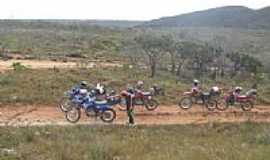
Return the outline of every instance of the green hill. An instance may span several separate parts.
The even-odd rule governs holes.
[[[258,10],[253,10],[246,7],[238,6],[229,6],[225,7],[217,8],[201,11],[185,14],[175,16],[171,17],[166,17],[159,19],[143,23],[140,27],[216,27],[235,28],[258,29],[270,29],[270,8],[265,8]]]

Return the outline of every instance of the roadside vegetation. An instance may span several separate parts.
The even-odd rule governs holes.
[[[131,68],[127,65],[121,68],[91,69],[47,69],[34,70],[22,67],[20,65],[16,65],[15,69],[1,74],[0,81],[0,101],[2,105],[9,104],[43,104],[56,105],[65,92],[77,83],[78,83],[82,80],[89,81],[90,86],[100,82],[105,85],[109,89],[113,89],[118,92],[126,88],[127,84],[134,85],[139,80],[143,80],[145,83],[145,90],[148,90],[154,83],[164,88],[165,88],[165,96],[160,98],[159,100],[161,104],[176,104],[184,91],[190,90],[191,81],[184,79],[180,80],[169,72],[160,71],[154,78],[149,78],[148,74],[148,70],[143,69]],[[216,82],[212,80],[202,79],[202,85],[204,90],[208,90],[211,86],[218,84],[225,89],[229,89],[234,86],[240,83],[244,88],[248,89],[253,84],[252,80],[243,82],[241,79],[237,79],[233,80],[229,78],[224,78],[223,81]],[[269,103],[270,95],[268,81],[264,80],[259,86],[258,103]]]
[[[62,159],[69,160],[111,160],[115,159],[120,160],[135,160],[139,159],[158,160],[170,159],[175,160],[183,159],[196,160],[198,159],[203,160],[215,159],[230,160],[261,160],[268,159],[270,147],[270,128],[268,124],[257,124],[248,122],[241,124],[221,124],[189,125],[157,126],[138,126],[133,128],[121,126],[72,126],[62,127],[56,126],[16,128],[8,127],[4,127],[0,128],[0,159],[7,159],[11,160],[19,159],[32,160],[37,159],[42,160],[48,159],[57,160]],[[14,151],[10,153],[2,151],[8,149]]]
[[[0,76],[0,100],[1,104],[12,103],[32,103],[55,104],[67,89],[81,80],[86,80],[93,84],[100,82],[117,90],[124,89],[128,83],[133,84],[138,80],[145,80],[147,89],[155,83],[165,88],[166,94],[160,102],[166,104],[175,104],[182,92],[190,89],[191,81],[195,78],[200,80],[205,89],[216,84],[227,90],[239,85],[247,90],[254,84],[258,84],[259,102],[268,103],[270,98],[269,85],[270,78],[269,67],[269,54],[270,50],[268,46],[269,38],[269,31],[259,29],[255,30],[219,28],[157,28],[153,29],[141,27],[125,28],[95,26],[83,21],[30,21],[2,20],[0,24],[0,56],[5,60],[9,58],[28,59],[48,59],[56,61],[75,61],[82,64],[78,69],[72,69],[32,70],[18,63],[12,65],[13,71],[7,71]],[[122,68],[90,69],[84,68],[87,62],[92,60],[125,64]]]

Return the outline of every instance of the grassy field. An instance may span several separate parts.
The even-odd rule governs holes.
[[[176,104],[179,99],[179,96],[185,91],[189,90],[191,85],[191,81],[185,81],[183,80],[176,84],[176,78],[167,72],[159,72],[155,78],[151,79],[147,76],[149,71],[143,70],[130,69],[126,67],[121,68],[93,69],[52,69],[36,70],[26,69],[14,71],[9,71],[0,75],[0,101],[2,105],[18,103],[29,104],[49,104],[55,105],[65,92],[81,80],[85,80],[93,84],[100,82],[105,85],[109,89],[113,88],[118,91],[125,89],[126,85],[130,84],[134,85],[138,80],[144,80],[146,90],[154,84],[162,85],[165,88],[166,96],[160,98],[160,102],[163,104]],[[259,102],[268,102],[270,95],[268,82],[267,81],[263,84],[259,84]],[[226,89],[232,86],[230,85],[242,84],[240,85],[247,89],[253,81],[247,81],[244,83],[241,81],[223,80],[225,81],[217,84],[224,85]],[[208,80],[209,81],[202,82],[202,86],[207,90],[211,86],[216,85],[216,83]]]
[[[216,124],[194,125],[160,126],[139,126],[130,128],[123,126],[80,126],[58,127],[40,127],[16,128],[4,127],[0,128],[0,150],[7,149],[13,149],[13,153],[2,153],[0,160],[8,159],[10,160],[17,159],[33,160],[36,159],[43,160],[47,159],[79,160],[85,159],[90,160],[142,160],[140,159],[155,160],[174,159],[179,160],[183,159],[196,160],[255,160],[265,160],[269,158],[270,150],[270,126],[267,124],[254,124],[249,122],[242,124]]]
[[[20,71],[11,71],[3,74],[0,78],[0,100],[2,104],[13,103],[25,103],[29,104],[33,103],[38,104],[56,104],[59,99],[64,93],[66,91],[76,84],[80,82],[81,80],[85,80],[92,84],[95,84],[99,82],[105,85],[109,89],[114,89],[118,91],[125,89],[128,83],[133,85],[136,84],[137,80],[143,80],[147,83],[145,85],[146,90],[155,83],[159,84],[165,87],[167,91],[167,96],[162,98],[164,102],[172,102],[176,99],[175,94],[180,93],[186,89],[187,89],[187,85],[183,85],[182,83],[176,85],[175,81],[172,76],[171,79],[167,79],[170,74],[160,74],[157,78],[153,79],[148,79],[147,72],[142,70],[138,71],[132,69],[118,68],[113,68],[111,69],[84,69],[48,70],[32,70],[28,69]]]

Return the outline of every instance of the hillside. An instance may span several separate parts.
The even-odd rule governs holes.
[[[0,26],[1,28],[6,27],[15,27],[15,26],[32,28],[51,27],[55,28],[56,27],[60,27],[62,28],[68,26],[76,25],[81,27],[85,27],[87,28],[95,26],[98,27],[117,28],[128,28],[136,26],[141,24],[145,21],[139,21],[111,20],[64,20],[58,19],[60,20],[0,20]]]
[[[234,28],[257,29],[270,29],[270,9],[269,7],[258,10],[253,10],[245,7],[239,6],[229,6],[225,7],[217,8],[201,11],[181,15],[170,17],[166,17],[159,19],[143,23],[140,27],[217,27]]]

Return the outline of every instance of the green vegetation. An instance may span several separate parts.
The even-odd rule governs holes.
[[[125,34],[127,32],[123,29],[118,29],[104,28],[97,26],[91,25],[84,21],[39,21],[1,20],[0,23],[1,30],[0,31],[0,53],[3,57],[6,54],[17,54],[33,58],[44,59],[49,58],[54,59],[68,57],[77,57],[102,58],[106,55],[108,59],[116,58],[116,52],[118,52]]]
[[[246,7],[238,6],[229,6],[217,8],[186,14],[163,18],[146,22],[146,23],[141,24],[141,27],[216,27],[234,28],[265,29],[269,29],[270,27],[269,19],[270,15],[270,7],[265,8],[257,10],[254,10]]]
[[[99,69],[67,69],[33,70],[29,69],[25,70],[21,70],[20,72],[14,71],[7,72],[1,75],[0,80],[0,100],[2,104],[10,103],[45,104],[56,104],[63,95],[65,91],[66,91],[76,84],[82,80],[85,80],[94,85],[99,82],[106,85],[110,89],[112,88],[118,91],[125,89],[128,83],[133,85],[140,79],[145,81],[146,85],[146,89],[150,88],[153,84],[157,84],[161,85],[166,88],[167,96],[162,98],[162,103],[175,103],[178,97],[173,95],[178,95],[188,88],[188,86],[181,83],[176,84],[175,80],[170,74],[164,73],[159,73],[157,77],[153,79],[148,79],[147,72],[146,70],[140,70],[125,68]],[[172,78],[168,80],[168,76]]]
[[[44,103],[55,104],[65,91],[80,80],[86,80],[92,83],[101,82],[118,90],[125,88],[127,83],[133,84],[140,79],[145,80],[148,84],[147,88],[155,83],[163,85],[167,93],[162,99],[161,103],[171,104],[175,104],[179,95],[190,87],[191,80],[195,78],[199,79],[203,84],[204,88],[217,84],[225,88],[230,88],[236,85],[240,85],[247,89],[251,87],[253,83],[257,83],[259,87],[259,102],[269,103],[269,69],[270,49],[269,44],[270,30],[256,29],[252,30],[240,28],[209,28],[201,26],[196,27],[176,28],[171,27],[151,29],[147,27],[141,28],[140,27],[130,28],[104,27],[104,25],[93,25],[88,21],[56,20],[39,20],[33,21],[21,20],[0,20],[0,54],[4,59],[6,55],[15,54],[27,58],[61,60],[68,61],[70,60],[84,63],[89,60],[97,60],[113,62],[117,61],[125,64],[123,68],[100,69],[44,70],[33,70],[27,69],[19,64],[13,64],[12,66],[15,71],[9,71],[3,74],[0,78],[0,99],[1,103]]]
[[[128,83],[134,85],[139,80],[144,80],[146,90],[154,84],[157,84],[165,88],[166,96],[160,98],[160,102],[163,104],[176,104],[181,94],[185,91],[190,90],[191,85],[191,81],[182,80],[176,83],[177,77],[168,72],[161,71],[157,73],[156,77],[151,79],[147,76],[148,72],[147,70],[133,68],[131,69],[126,66],[122,68],[100,69],[62,69],[60,70],[56,68],[54,69],[33,70],[29,69],[17,71],[11,71],[1,74],[0,81],[0,100],[1,104],[11,104],[15,103],[34,104],[49,104],[56,105],[59,99],[65,94],[63,93],[82,80],[85,80],[93,84],[100,82],[106,85],[110,89],[114,89],[117,91],[124,90]],[[269,81],[267,80],[262,80],[259,89],[258,102],[269,103],[270,94],[268,85]],[[231,80],[228,76],[228,79],[224,78],[224,80],[218,83],[221,86],[228,89],[232,86],[240,83],[244,88],[248,89],[253,83],[252,79],[244,82],[240,80]],[[202,84],[203,88],[208,90],[210,86],[216,85],[216,82],[207,79],[203,79]]]
[[[216,124],[194,125],[155,126],[139,126],[132,128],[114,125],[110,126],[78,126],[62,127],[58,126],[52,127],[30,127],[22,128],[0,127],[0,151],[4,148],[16,150],[16,155],[1,155],[0,159],[23,159],[28,160],[37,159],[42,160],[48,159],[57,160],[62,159],[69,160],[81,160],[85,159],[98,160],[110,160],[115,159],[122,160],[136,160],[140,159],[155,160],[162,160],[166,159],[177,160],[185,159],[194,160],[211,160],[215,159],[230,160],[264,160],[269,158],[270,142],[270,128],[268,124],[260,124],[246,123],[242,124]]]
[[[19,62],[14,62],[12,65],[13,70],[18,71],[20,71],[26,69],[26,67]]]

